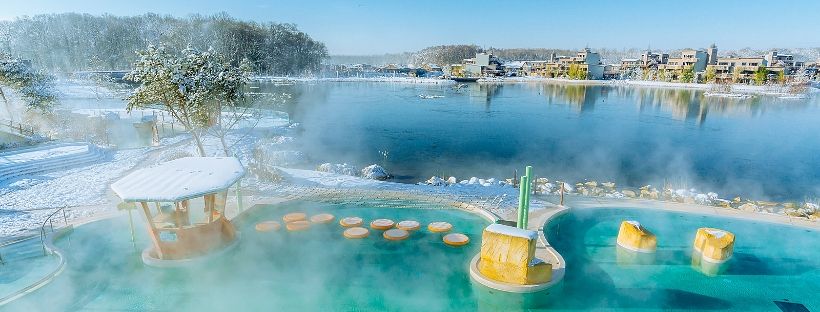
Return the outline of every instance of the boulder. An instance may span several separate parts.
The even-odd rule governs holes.
[[[445,186],[447,185],[446,181],[436,176],[432,176],[431,178],[425,181],[425,184],[435,186]]]
[[[693,246],[694,250],[701,256],[703,260],[715,263],[721,263],[726,261],[732,256],[735,237],[731,232],[713,228],[699,228],[697,231]]]
[[[636,198],[637,196],[636,192],[632,190],[626,189],[622,190],[621,193],[627,197],[632,198]]]
[[[741,205],[737,208],[740,210],[748,212],[757,212],[758,210],[758,206],[753,203],[749,202],[746,203]]]
[[[390,178],[390,176],[384,168],[376,164],[373,164],[362,169],[361,171],[362,177],[369,179],[380,180],[386,180]]]
[[[622,221],[617,238],[617,244],[622,247],[633,251],[642,252],[656,252],[657,242],[655,235],[644,227],[637,221],[630,220]]]

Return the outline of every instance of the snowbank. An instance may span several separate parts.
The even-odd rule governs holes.
[[[354,166],[347,164],[348,163],[338,164],[324,163],[318,166],[317,171],[322,172],[326,172],[347,175],[351,176],[355,176],[359,173],[359,169]]]

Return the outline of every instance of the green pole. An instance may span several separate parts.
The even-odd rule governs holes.
[[[526,178],[527,176],[526,191],[524,201],[524,211],[522,223],[522,229],[526,229],[528,226],[528,221],[529,207],[531,191],[532,183],[532,166],[526,166],[525,170]]]
[[[526,193],[527,191],[525,185],[527,185],[528,181],[526,176],[522,176],[519,187],[519,200],[518,217],[516,225],[519,228],[524,229],[523,225],[524,219],[524,214],[526,213],[525,208]]]

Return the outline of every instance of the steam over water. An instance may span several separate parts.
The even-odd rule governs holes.
[[[615,181],[621,186],[662,185],[665,180],[677,187],[695,187],[702,191],[716,191],[724,198],[738,195],[779,200],[803,200],[817,193],[820,177],[820,144],[817,139],[820,128],[817,96],[800,100],[789,100],[768,96],[757,96],[751,99],[704,98],[703,91],[627,87],[526,84],[491,85],[469,84],[457,90],[451,85],[424,85],[369,83],[302,83],[288,86],[261,84],[260,91],[291,92],[295,95],[286,108],[293,121],[302,123],[304,149],[315,162],[349,163],[361,166],[379,162],[401,182],[416,183],[433,175],[456,176],[459,180],[471,177],[511,177],[514,169],[533,164],[538,176],[572,180],[590,179]],[[444,98],[423,98],[418,95],[440,95]],[[389,151],[386,160],[378,151]]]

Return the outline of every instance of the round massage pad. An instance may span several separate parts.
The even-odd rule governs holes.
[[[259,232],[264,232],[277,231],[281,228],[281,224],[277,221],[264,221],[257,223],[255,226],[255,230]]]
[[[463,234],[459,233],[452,233],[444,236],[443,239],[444,243],[451,246],[461,246],[465,245],[469,243],[469,237]]]
[[[302,221],[306,220],[306,213],[296,212],[295,213],[291,213],[287,214],[282,218],[285,223],[287,223],[295,221]]]
[[[389,229],[383,233],[383,237],[386,239],[395,241],[407,239],[409,236],[409,232],[405,230],[401,229]]]
[[[340,220],[340,225],[344,227],[360,227],[363,223],[363,219],[359,217],[345,217]]]
[[[369,236],[369,230],[365,228],[361,227],[350,227],[343,232],[343,236],[346,238],[351,239],[360,239]]]
[[[324,213],[320,214],[314,215],[310,217],[310,221],[314,223],[319,223],[324,224],[334,222],[332,221],[336,218],[332,214]]]
[[[405,220],[398,223],[397,222],[396,228],[408,231],[414,231],[419,229],[421,224],[417,221],[411,220]]]
[[[439,233],[447,232],[451,230],[453,226],[449,223],[445,222],[433,222],[428,225],[428,229],[430,232]]]
[[[286,223],[286,227],[288,231],[303,231],[309,229],[310,225],[309,221],[301,220],[299,221],[295,221]]]
[[[377,220],[373,220],[370,224],[370,227],[377,230],[387,230],[391,228],[395,225],[394,221],[393,221],[389,219],[375,219]]]

